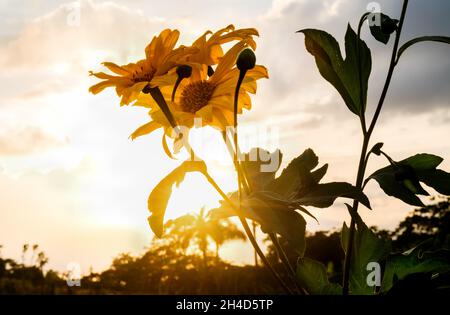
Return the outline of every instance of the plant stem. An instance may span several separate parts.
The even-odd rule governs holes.
[[[208,172],[204,172],[203,174],[211,185],[212,185],[225,201],[236,211],[248,237],[255,250],[265,265],[272,273],[286,292],[290,294],[293,294],[292,290],[287,286],[270,264],[262,251],[253,235],[249,226],[245,218],[241,213],[240,207],[236,207]],[[181,133],[172,114],[159,88],[158,87],[152,88],[148,87],[144,88],[143,93],[147,93],[151,95],[162,110],[172,127],[177,134]],[[200,160],[186,139],[183,143],[185,148],[193,159]]]
[[[256,222],[253,221],[252,224],[253,234],[255,237],[255,238],[257,237],[257,233],[256,228],[257,227]],[[254,261],[255,267],[258,267],[258,256],[255,250],[254,253]]]
[[[240,163],[239,158],[240,154],[239,150],[238,137],[238,108],[239,94],[240,88],[247,71],[246,69],[242,70],[239,71],[239,75],[235,90],[234,98],[233,111],[233,125],[234,129],[233,135],[234,149],[233,156],[234,164],[236,169],[238,180],[238,192],[239,208],[241,208],[242,194],[242,186],[246,190],[246,194],[249,194],[251,192],[250,183],[246,181],[245,174]],[[280,245],[277,248],[278,240],[274,233],[269,233],[270,237],[274,243],[278,253],[279,257],[287,257]],[[282,260],[287,270],[289,275],[291,269],[292,271],[291,278],[294,277],[293,279],[296,286],[298,285],[295,279],[295,272],[289,264],[288,260],[284,261],[282,258]],[[265,256],[263,258],[268,262],[266,263],[270,265]],[[287,289],[288,287],[283,281],[283,284]],[[228,139],[226,133],[224,139]],[[277,274],[277,275],[282,282],[281,277]],[[245,219],[243,220],[247,223]]]
[[[404,0],[400,18],[399,23],[397,30],[394,44],[389,68],[385,83],[373,118],[367,133],[369,134],[369,138],[374,128],[381,111],[390,83],[394,69],[396,64],[395,64],[401,32],[403,25],[405,17],[408,4],[408,0]]]
[[[291,263],[290,263],[286,253],[282,247],[276,234],[274,233],[269,233],[269,237],[270,237],[276,249],[278,255],[284,266],[286,271],[295,285],[300,294],[304,295],[308,295],[305,289],[299,285],[296,279],[296,273]]]
[[[358,169],[356,184],[356,188],[362,188],[367,161],[366,157],[369,141],[379,116],[387,94],[395,66],[395,62],[402,28],[405,17],[408,4],[408,0],[404,0],[394,43],[389,68],[385,82],[374,116],[367,131],[366,132],[363,126],[363,133],[364,137]],[[357,214],[359,202],[354,200],[352,208],[350,212],[351,218],[350,228],[348,240],[346,248],[343,276],[343,295],[349,295],[349,280],[351,265],[351,260],[353,249],[353,242],[356,228],[355,217]],[[360,35],[360,31],[358,29],[358,35]],[[363,114],[360,116],[364,116],[364,112]],[[361,75],[360,77],[359,76],[361,82]]]
[[[293,281],[295,285],[300,293],[305,293],[304,289],[300,287],[295,279],[296,273],[294,269],[290,263],[284,250],[280,245],[277,237],[275,233],[268,233],[269,236],[275,247],[275,249],[287,272],[287,273]],[[242,175],[240,184],[242,185],[247,195],[251,193],[251,189],[250,184],[246,177],[245,171],[239,161],[234,161],[235,168],[239,170]],[[237,147],[236,151],[229,145],[227,133],[223,133],[223,139],[225,142],[231,156],[233,157],[237,154],[240,155],[239,147]]]
[[[204,173],[204,175],[208,181],[216,190],[221,196],[233,209],[237,213],[240,220],[249,239],[264,265],[269,269],[285,290],[288,294],[294,294],[291,290],[284,282],[279,275],[273,268],[258,245],[256,240],[251,232],[250,228],[244,216],[242,216],[241,209],[235,206],[229,198],[222,190],[208,173]]]
[[[237,174],[238,180],[238,196],[239,208],[241,208],[242,194],[241,186],[242,180],[242,174],[238,157],[238,133],[237,129],[238,121],[237,115],[238,111],[238,105],[239,93],[240,87],[247,71],[243,70],[244,71],[239,71],[239,75],[235,90],[233,110],[233,124],[234,130],[233,134],[234,148],[235,148],[234,152],[234,156],[233,158]]]
[[[354,199],[352,209],[350,213],[351,219],[348,241],[346,246],[345,255],[343,275],[343,294],[348,296],[349,290],[349,283],[350,267],[353,248],[353,242],[356,226],[354,217],[357,214],[359,202]],[[365,164],[365,159],[368,145],[369,141],[369,136],[368,138],[366,134],[364,137],[360,158],[357,176],[356,187],[361,188],[364,176]]]
[[[247,192],[247,194],[250,193],[250,189],[249,184],[245,185],[242,177],[243,173],[241,167],[238,157],[239,156],[238,133],[237,129],[238,123],[237,112],[238,114],[238,105],[239,93],[240,87],[247,71],[248,70],[243,70],[239,72],[239,75],[235,90],[234,98],[233,111],[233,134],[234,152],[233,148],[227,145],[227,133],[224,134],[224,139],[226,143],[227,147],[230,151],[230,154],[233,154],[233,159],[238,179],[238,191],[239,209],[241,209],[242,193],[241,187],[244,186]],[[256,251],[259,255],[264,263],[272,272],[284,287],[291,291],[281,278],[277,272],[272,267],[262,251],[260,249],[252,233],[252,243]],[[247,228],[251,234],[248,224],[245,218],[240,216],[239,219],[247,232]]]

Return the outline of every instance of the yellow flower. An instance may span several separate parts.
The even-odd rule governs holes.
[[[233,102],[235,90],[239,75],[239,71],[235,66],[237,57],[242,50],[249,45],[248,41],[240,41],[231,48],[221,59],[213,75],[209,77],[206,64],[199,68],[193,68],[191,77],[182,81],[179,86],[173,102],[168,101],[169,107],[178,125],[188,128],[194,127],[194,118],[201,118],[202,126],[208,125],[221,130],[225,130],[227,126],[233,126]],[[269,77],[265,67],[258,65],[247,72],[240,89],[238,113],[242,113],[242,108],[251,109],[251,100],[248,93],[256,93],[256,80]],[[152,121],[140,127],[131,135],[132,139],[149,133],[161,127],[165,129],[165,135],[173,138],[175,135],[168,121],[160,109],[152,108],[149,113]],[[155,81],[155,85],[172,86],[176,79],[176,74],[172,73],[162,77]],[[164,89],[163,94],[166,100],[170,99],[169,89]]]
[[[192,44],[192,47],[198,48],[199,51],[187,57],[187,61],[202,64],[209,66],[216,65],[223,56],[223,50],[221,45],[232,41],[239,40],[237,41],[245,40],[252,49],[256,50],[256,44],[252,37],[260,35],[255,28],[239,29],[235,30],[234,25],[230,25],[214,33],[207,31]],[[206,37],[211,34],[209,38]]]
[[[103,80],[103,81],[90,87],[89,91],[95,95],[108,87],[115,87],[118,96],[121,96],[121,105],[127,105],[131,102],[136,100],[144,87],[149,84],[153,87],[152,81],[160,76],[164,75],[188,55],[199,50],[197,48],[181,46],[175,50],[174,48],[179,37],[179,30],[174,30],[166,29],[152,39],[151,43],[145,49],[146,58],[135,63],[130,63],[126,65],[120,66],[110,62],[105,62],[102,64],[116,75],[112,75],[102,72],[96,73],[90,72],[91,75]]]
[[[178,62],[181,64],[186,64],[190,65],[194,68],[198,68],[202,69],[203,65],[210,66],[216,65],[223,56],[223,50],[221,45],[237,40],[240,41],[244,40],[254,51],[256,48],[256,44],[252,36],[260,36],[257,30],[253,28],[239,29],[235,30],[234,25],[228,25],[228,26],[219,30],[214,33],[208,30],[193,43],[191,47],[195,52],[186,56],[183,60]],[[171,71],[172,76],[168,81],[166,77],[154,84],[159,86],[164,96],[169,100],[176,78],[175,69]],[[148,94],[141,93],[133,104],[135,106],[140,106],[148,108],[152,110],[158,110],[158,105],[150,95]]]

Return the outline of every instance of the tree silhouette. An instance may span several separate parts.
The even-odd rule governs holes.
[[[209,220],[204,208],[202,208],[198,214],[188,214],[180,217],[174,220],[171,220],[166,223],[166,229],[169,235],[176,237],[179,241],[180,246],[185,250],[193,243],[196,244],[202,253],[205,268],[207,266],[208,248],[209,239],[215,243],[215,254],[218,259],[219,257],[219,249],[225,242],[238,239],[242,240],[246,240],[244,233],[238,229],[236,225],[232,223],[229,219],[217,220]]]
[[[450,248],[450,198],[446,197],[442,198],[437,197],[438,202],[424,207],[415,209],[412,213],[403,220],[392,234],[394,239],[393,243],[396,250],[406,250],[428,239],[433,238],[434,242],[434,248]]]

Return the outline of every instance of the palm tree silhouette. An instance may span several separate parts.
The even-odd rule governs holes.
[[[215,243],[215,254],[218,259],[219,257],[219,249],[225,242],[238,239],[242,240],[246,239],[245,234],[239,230],[237,226],[228,219],[216,220],[208,220],[208,214],[203,207],[198,214],[187,214],[176,219],[168,221],[166,224],[166,228],[169,234],[177,238],[181,246],[185,251],[192,242],[196,243],[202,253],[203,257],[204,266],[207,267],[208,251],[208,245],[210,239]]]

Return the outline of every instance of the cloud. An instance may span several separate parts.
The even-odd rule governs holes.
[[[20,129],[11,129],[0,133],[0,156],[5,155],[24,155],[41,152],[60,147],[69,143],[67,138],[63,139],[59,139],[37,127],[33,126],[28,126]]]
[[[315,28],[324,30],[330,33],[340,42],[342,51],[345,28],[348,22],[355,28],[362,13],[366,11],[366,2],[355,3],[347,0],[319,1],[276,0],[268,13],[255,21],[262,35],[259,41],[258,59],[269,67],[270,75],[270,82],[256,99],[271,104],[267,111],[274,112],[300,110],[307,113],[317,113],[317,104],[329,101],[327,106],[319,106],[322,110],[321,114],[329,116],[338,122],[352,118],[352,114],[342,115],[341,107],[345,107],[344,103],[331,85],[320,77],[313,58],[304,48],[304,36],[294,32],[303,28]],[[424,43],[408,49],[396,69],[383,111],[402,114],[412,114],[449,107],[450,91],[447,86],[450,79],[450,60],[448,56],[448,44]],[[450,8],[450,3],[446,1],[428,2],[419,1],[410,3],[401,42],[417,36],[436,34],[445,35],[450,27],[450,21],[445,14]],[[386,46],[374,40],[368,31],[364,26],[362,36],[371,49],[373,64],[369,90],[369,112],[376,106],[386,75],[393,40]],[[400,3],[387,1],[379,1],[382,10],[395,18],[400,14]]]
[[[18,38],[5,45],[1,51],[3,66],[11,68],[26,67],[30,70],[49,66],[60,63],[67,63],[73,68],[82,66],[92,51],[105,52],[111,56],[115,50],[124,57],[137,51],[141,43],[145,43],[153,34],[144,30],[152,30],[152,24],[164,24],[161,20],[152,20],[144,16],[143,14],[109,2],[97,4],[89,0],[84,0],[79,2],[68,3],[26,25]],[[122,49],[114,49],[122,46]],[[77,16],[74,21],[73,16]]]
[[[113,2],[95,2],[91,0],[81,0],[61,4],[49,12],[24,23],[17,35],[9,40],[0,44],[0,65],[4,70],[0,75],[0,82],[2,86],[2,94],[0,98],[0,105],[6,105],[11,100],[28,102],[33,98],[39,98],[64,92],[79,90],[81,85],[95,81],[87,76],[90,70],[105,70],[100,62],[107,61],[125,64],[145,57],[144,49],[153,37],[165,28],[176,28],[191,29],[183,26],[190,24],[183,18],[164,18],[153,15],[148,15],[137,9],[130,9],[124,5],[119,5]],[[193,38],[189,30],[183,37]],[[203,31],[195,35],[200,35]]]

